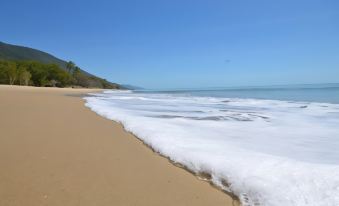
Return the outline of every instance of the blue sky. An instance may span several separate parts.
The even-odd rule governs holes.
[[[223,0],[163,0],[79,1],[69,0],[47,1],[2,0],[0,16],[0,41],[41,49],[65,60],[72,60],[85,70],[115,82],[131,84],[151,88],[178,88],[263,85],[339,82],[339,1],[315,0],[275,0],[235,0],[231,1]]]

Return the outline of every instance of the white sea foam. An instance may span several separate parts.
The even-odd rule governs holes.
[[[218,98],[210,97],[199,97],[168,94],[121,92],[114,92],[110,91],[85,98],[87,106],[99,114],[109,119],[121,122],[127,130],[133,133],[156,151],[185,166],[196,173],[207,173],[211,174],[213,182],[224,189],[231,191],[239,197],[244,205],[283,206],[339,206],[339,104],[293,102],[270,100]],[[222,184],[226,181],[229,185]]]

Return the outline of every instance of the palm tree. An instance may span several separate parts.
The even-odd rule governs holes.
[[[67,68],[69,73],[73,72],[73,71],[75,67],[75,63],[71,61],[69,61],[68,63],[67,61],[66,68]]]

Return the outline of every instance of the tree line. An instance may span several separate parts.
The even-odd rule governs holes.
[[[39,62],[33,61],[16,61],[0,60],[0,84],[21,85],[26,85],[42,87],[61,87],[76,86],[85,87],[118,89],[119,85],[112,83],[100,78],[94,76],[90,76],[83,73],[77,65],[70,60],[66,65],[67,71],[61,68],[55,64],[44,64]]]

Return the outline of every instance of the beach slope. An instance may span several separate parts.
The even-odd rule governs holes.
[[[0,205],[11,206],[61,205],[65,206],[122,205],[126,206],[133,205],[143,206],[168,205],[214,205],[236,205],[235,201],[228,195],[210,186],[208,182],[200,181],[187,171],[174,166],[166,159],[156,154],[132,135],[124,131],[120,124],[104,119],[85,107],[80,95],[96,90],[43,88],[8,86],[0,86],[0,201]]]

